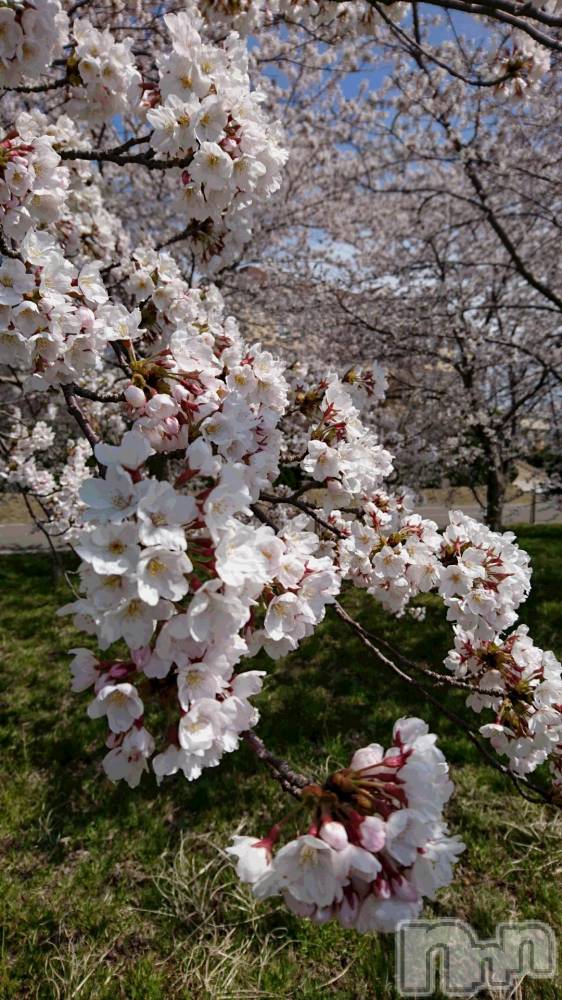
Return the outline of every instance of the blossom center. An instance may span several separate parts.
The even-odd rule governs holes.
[[[311,845],[305,844],[300,852],[299,858],[301,866],[306,868],[315,867],[318,865],[318,851],[313,847]]]

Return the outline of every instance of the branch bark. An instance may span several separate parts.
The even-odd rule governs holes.
[[[242,738],[259,760],[265,763],[273,777],[278,781],[282,788],[294,797],[300,799],[304,788],[311,784],[311,779],[299,772],[294,771],[286,761],[273,755],[267,748],[262,740],[251,729],[241,734]]]
[[[67,410],[74,418],[91,446],[92,452],[95,457],[95,447],[100,440],[93,430],[87,418],[80,407],[74,394],[73,386],[67,385],[61,387],[66,403]],[[101,475],[105,475],[105,467],[101,463],[97,462]]]

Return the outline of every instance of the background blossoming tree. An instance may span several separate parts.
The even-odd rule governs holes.
[[[271,236],[265,218],[286,168],[299,188],[299,153],[324,169],[307,175],[306,227],[325,231],[324,247],[283,226],[277,266],[309,256],[323,283],[362,252],[357,281],[339,285],[336,299],[352,330],[377,334],[369,347],[415,367],[437,357],[436,396],[453,370],[466,390],[455,411],[460,433],[481,436],[499,477],[516,411],[551,388],[556,371],[541,347],[534,352],[504,312],[548,304],[560,305],[538,258],[553,224],[549,169],[533,179],[521,115],[520,185],[507,196],[534,211],[529,243],[523,258],[505,223],[504,181],[513,167],[493,160],[491,148],[516,125],[489,121],[502,99],[532,97],[559,46],[557,11],[504,1],[481,6],[448,0],[438,6],[484,14],[511,32],[471,49],[455,37],[431,48],[418,4],[337,3],[215,4],[168,13],[160,6],[78,3],[63,10],[57,0],[8,4],[0,10],[4,129],[0,157],[2,362],[7,429],[1,437],[5,480],[41,506],[46,535],[65,533],[81,560],[76,598],[61,609],[98,647],[71,649],[72,690],[89,693],[88,715],[107,722],[105,773],[135,788],[149,768],[160,782],[179,771],[192,782],[244,741],[303,809],[274,823],[261,837],[235,837],[231,848],[240,876],[260,899],[280,894],[293,912],[320,922],[335,919],[360,931],[391,931],[450,880],[462,843],[448,832],[442,812],[452,790],[446,762],[422,719],[398,719],[386,752],[378,742],[356,750],[348,766],[322,781],[277,758],[255,733],[264,672],[243,668],[262,648],[275,661],[312,633],[329,606],[362,641],[379,668],[395,672],[434,702],[431,685],[457,686],[483,720],[478,734],[454,716],[483,755],[527,796],[557,804],[562,790],[562,666],[517,624],[517,609],[530,590],[530,560],[514,541],[454,510],[444,531],[411,510],[407,490],[388,487],[394,461],[373,430],[387,380],[379,364],[346,365],[338,350],[301,373],[240,332],[217,290],[248,252],[254,224],[263,245]],[[336,600],[343,586],[362,587],[391,614],[423,618],[412,600],[436,589],[446,606],[453,637],[444,670],[420,667],[368,634]],[[334,84],[377,60],[396,59],[396,70],[381,90],[346,103]],[[370,260],[377,253],[384,298],[398,310],[389,349],[372,314]],[[321,120],[309,115],[285,138],[275,115],[300,91],[299,103],[331,97]],[[474,272],[490,229],[502,248],[489,277],[467,291],[460,265]],[[549,78],[538,99],[543,151],[551,128]],[[494,344],[514,357],[508,400]],[[249,75],[284,63],[297,68],[281,80],[276,69],[254,90]],[[334,193],[346,222],[343,233],[325,214]],[[405,188],[397,192],[388,168],[398,150]],[[413,220],[424,185],[432,194],[416,226]],[[370,224],[372,198],[384,205],[377,228]],[[547,761],[551,783],[528,777]],[[477,395],[481,355],[491,369]],[[432,307],[425,332],[419,315],[428,297]],[[476,96],[460,111],[456,101],[472,87]],[[332,259],[343,238],[353,255]],[[533,360],[533,375],[521,370],[524,353]],[[287,168],[287,140],[298,152]],[[418,316],[403,345],[399,333]]]
[[[245,254],[219,276],[224,296],[247,326],[258,331],[266,322],[277,331],[279,342],[304,365],[330,351],[341,365],[360,363],[373,356],[383,359],[391,379],[386,406],[371,415],[394,452],[400,475],[413,485],[438,485],[441,477],[474,482],[489,525],[500,528],[506,488],[515,477],[517,459],[546,464],[560,451],[559,406],[561,373],[559,235],[559,80],[555,72],[542,82],[539,100],[507,102],[502,89],[468,87],[425,62],[420,87],[420,66],[397,57],[380,85],[342,100],[342,91],[355,89],[356,52],[341,53],[330,53],[316,66],[298,64],[282,70],[288,81],[272,90],[272,105],[291,95],[285,115],[291,153],[280,192],[262,208]],[[458,73],[473,65],[479,49],[468,42],[454,56]],[[313,93],[314,117],[306,110]]]

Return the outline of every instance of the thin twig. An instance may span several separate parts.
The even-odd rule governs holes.
[[[12,249],[9,246],[4,232],[0,228],[0,253],[5,256],[9,257],[13,259],[24,260],[19,252]]]
[[[33,510],[25,490],[19,489],[29,514],[38,530],[43,534],[47,541],[50,551],[54,566],[54,572],[55,580],[58,579],[59,573],[64,574],[64,567],[50,535],[41,521],[37,517]]]
[[[301,799],[302,789],[311,784],[311,780],[301,773],[293,771],[287,761],[276,757],[268,750],[263,741],[253,731],[249,730],[241,734],[242,739],[251,749],[258,759],[265,763],[274,778],[278,781],[282,788],[296,798]]]
[[[498,760],[494,754],[490,752],[479,737],[470,727],[467,722],[450,709],[446,707],[441,699],[430,692],[427,687],[412,677],[381,651],[373,642],[369,634],[338,602],[334,602],[333,606],[337,616],[349,626],[358,636],[362,642],[373,654],[379,663],[392,671],[409,685],[416,689],[444,715],[464,732],[467,737],[477,749],[482,757],[494,768],[510,780],[520,795],[529,801],[536,803],[541,800],[551,805],[560,806],[549,793],[522,777],[517,776]],[[529,795],[529,790],[535,794]]]
[[[326,530],[334,534],[340,538],[346,538],[345,534],[336,527],[328,522],[317,513],[316,509],[298,498],[298,494],[294,493],[288,496],[279,496],[267,493],[260,493],[260,500],[274,504],[284,504],[292,506],[300,510],[309,515],[312,519]]]
[[[42,93],[61,88],[69,84],[66,77],[63,77],[48,83],[32,85],[20,85],[12,87],[6,87],[2,88],[2,93]]]
[[[88,441],[95,457],[95,448],[100,440],[94,432],[87,418],[80,407],[74,394],[73,386],[67,385],[61,387],[65,399],[68,412],[73,416]],[[105,472],[105,467],[101,463],[97,462],[102,477]]]
[[[104,395],[88,389],[77,386],[73,383],[71,386],[71,390],[74,395],[85,398],[92,401],[104,403],[123,403],[124,399],[123,395]]]

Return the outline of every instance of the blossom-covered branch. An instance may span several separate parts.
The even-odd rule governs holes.
[[[418,21],[415,53],[394,25],[406,15],[407,5],[323,2],[223,4],[217,18],[205,0],[178,13],[157,5],[122,4],[123,23],[107,24],[97,4],[75,4],[66,15],[58,0],[25,1],[0,8],[0,74],[8,123],[0,143],[0,317],[0,358],[11,374],[2,384],[8,419],[1,446],[3,481],[45,512],[44,532],[65,535],[80,560],[75,598],[59,611],[90,639],[71,650],[72,691],[88,694],[87,714],[105,732],[104,774],[135,788],[149,771],[159,783],[179,773],[193,782],[245,743],[296,802],[262,839],[236,838],[232,849],[241,877],[261,900],[280,893],[291,910],[318,923],[333,919],[361,931],[391,931],[450,881],[463,844],[449,834],[443,812],[452,792],[446,761],[422,719],[398,719],[388,751],[372,742],[324,780],[313,781],[270,752],[255,731],[267,672],[251,663],[262,650],[271,661],[287,655],[316,630],[331,604],[376,656],[409,684],[419,684],[335,603],[344,586],[360,587],[387,612],[423,625],[424,609],[413,602],[434,590],[442,599],[455,636],[445,675],[422,667],[426,679],[468,691],[470,709],[491,713],[480,730],[489,748],[466,726],[467,736],[513,780],[525,794],[528,774],[547,761],[554,779],[548,801],[558,800],[562,786],[562,668],[552,654],[538,649],[516,621],[530,587],[529,559],[510,532],[501,534],[454,510],[445,529],[416,513],[409,491],[392,484],[394,459],[374,428],[390,379],[377,363],[288,365],[229,314],[212,274],[236,272],[253,235],[275,229],[257,215],[272,211],[287,159],[286,142],[322,129],[304,114],[305,133],[278,124],[299,88],[302,53],[310,44],[318,92],[330,94],[329,118],[339,131],[320,158],[329,165],[329,199],[314,175],[311,217],[301,223],[308,240],[291,246],[303,259],[338,189],[350,196],[376,189],[373,161],[348,173],[342,155],[376,133],[360,102],[344,107],[325,76],[335,46],[344,47],[340,84],[377,41],[391,52],[397,36],[405,46],[392,86],[447,138],[446,162],[453,152],[467,177],[466,142],[455,142],[451,115],[425,64],[425,41]],[[547,60],[525,39],[497,76],[523,94],[548,72]],[[474,409],[474,359],[455,326],[468,320],[461,301],[458,320],[446,324],[446,343]],[[275,79],[252,85],[250,70],[275,55],[296,68],[287,102],[273,100]],[[393,121],[385,114],[377,167],[387,176],[403,112]],[[508,397],[510,418],[549,381],[545,365],[535,383]],[[498,456],[492,427],[479,414],[472,424],[493,464]],[[443,277],[456,256],[429,233],[426,238]],[[455,201],[500,217],[486,198],[453,190]],[[244,35],[259,33],[260,56],[249,54]],[[524,32],[537,40],[535,10],[531,7]],[[498,20],[518,20],[503,1],[496,5]],[[402,214],[388,224],[400,239]],[[72,420],[84,439],[67,438]],[[353,236],[365,240],[367,215]],[[475,74],[454,73],[454,87]],[[274,38],[262,31],[283,22]],[[24,94],[38,95],[31,111]]]

